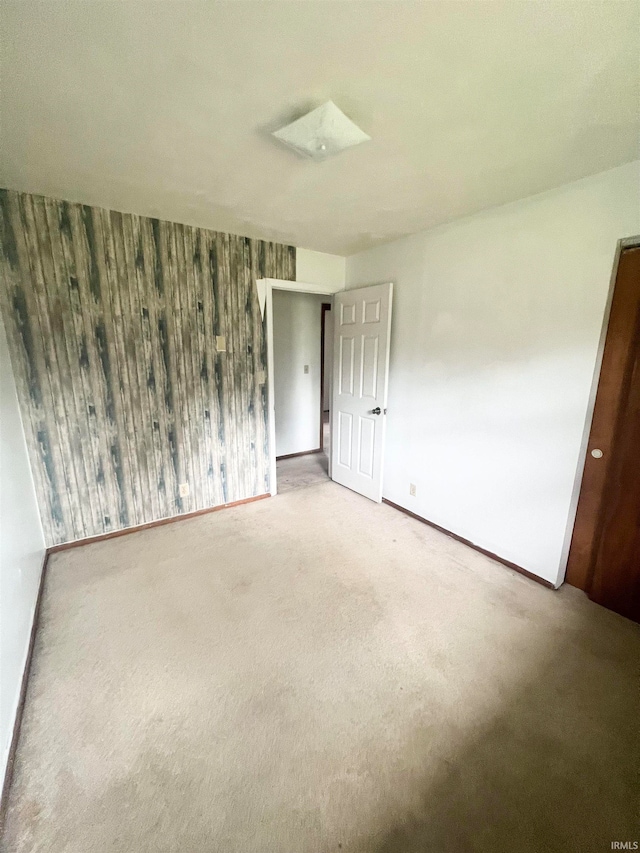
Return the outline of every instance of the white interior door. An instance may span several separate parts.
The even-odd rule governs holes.
[[[377,502],[382,500],[382,482],[388,379],[392,293],[392,283],[339,292],[334,296],[334,345],[331,443],[332,479],[341,484]]]

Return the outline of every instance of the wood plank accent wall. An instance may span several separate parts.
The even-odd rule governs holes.
[[[256,277],[295,279],[295,248],[13,191],[0,190],[0,303],[7,332],[47,543],[51,546],[269,492],[265,340],[255,284]],[[226,337],[226,352],[216,350],[216,337]],[[189,483],[190,496],[180,498],[180,483]]]

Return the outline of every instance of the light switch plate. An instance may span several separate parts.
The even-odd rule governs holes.
[[[304,372],[305,374],[309,374],[309,365],[304,365]]]
[[[216,348],[218,352],[226,352],[226,340],[225,336],[216,336]]]

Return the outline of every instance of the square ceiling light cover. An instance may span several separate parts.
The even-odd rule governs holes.
[[[322,160],[346,149],[372,139],[346,116],[332,101],[329,101],[288,125],[272,133],[276,138],[302,155],[317,160]]]

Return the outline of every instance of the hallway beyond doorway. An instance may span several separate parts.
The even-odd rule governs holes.
[[[330,431],[329,412],[323,412],[323,448],[319,451],[277,460],[278,491],[281,493],[318,484],[329,478]]]
[[[320,451],[277,461],[278,493],[280,494],[306,487],[317,485],[328,480],[328,458],[324,452]]]

